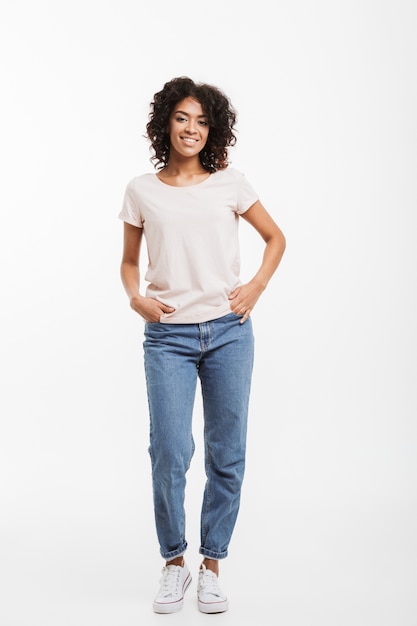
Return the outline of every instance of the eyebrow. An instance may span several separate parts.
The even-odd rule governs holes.
[[[190,116],[190,114],[186,112],[181,110],[179,110],[175,111],[175,115],[176,114],[180,113],[187,116]],[[199,115],[196,117],[201,118],[208,118],[208,116],[204,114],[203,115]]]

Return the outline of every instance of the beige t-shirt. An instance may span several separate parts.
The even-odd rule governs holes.
[[[201,183],[183,188],[164,184],[153,172],[133,178],[127,186],[119,218],[128,223],[143,229],[148,252],[148,267],[144,278],[147,282],[146,295],[176,309],[173,313],[162,315],[160,321],[164,323],[198,323],[215,319],[230,313],[229,295],[240,283],[240,257],[238,235],[239,214],[243,213],[255,203],[259,197],[241,172],[229,167],[211,174]]]

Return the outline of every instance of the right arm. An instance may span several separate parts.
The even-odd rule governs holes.
[[[141,316],[146,322],[159,322],[160,318],[163,313],[172,313],[174,309],[163,304],[156,299],[141,296],[139,292],[140,284],[139,261],[141,245],[143,233],[143,229],[124,222],[124,231],[123,254],[120,270],[122,282],[129,299],[131,308]]]

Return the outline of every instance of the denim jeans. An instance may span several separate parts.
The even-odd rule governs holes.
[[[242,482],[244,477],[248,410],[253,365],[254,343],[251,318],[241,325],[241,317],[231,313],[211,321],[195,324],[145,323],[144,359],[150,418],[150,452],[155,521],[161,556],[167,560],[182,555],[187,547],[185,532],[185,497],[186,475],[195,449],[192,431],[192,418],[197,380],[201,381],[204,421],[204,450],[206,481],[203,497],[200,530],[200,553],[208,558],[221,559],[227,557],[229,544],[238,514]]]

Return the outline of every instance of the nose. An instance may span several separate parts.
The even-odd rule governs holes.
[[[196,132],[197,130],[197,121],[190,118],[187,120],[186,131],[190,134],[192,134]]]

